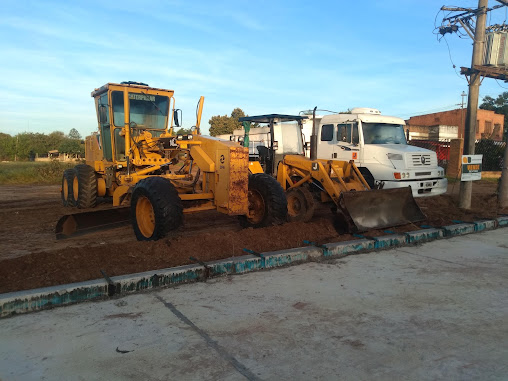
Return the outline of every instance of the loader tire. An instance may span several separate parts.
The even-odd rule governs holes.
[[[79,164],[74,167],[73,194],[76,205],[79,209],[86,209],[95,207],[97,203],[97,181],[94,169],[90,166],[85,164]]]
[[[131,200],[131,217],[132,223],[136,237],[139,241],[152,241],[163,238],[169,231],[177,229],[183,223],[183,208],[181,200],[176,189],[169,180],[161,177],[148,177],[138,182],[133,190]]]
[[[61,195],[62,203],[64,207],[70,207],[75,206],[75,202],[73,196],[73,187],[72,189],[74,174],[74,169],[68,169],[64,171],[62,178]]]
[[[285,223],[287,216],[287,200],[283,188],[274,178],[267,174],[260,173],[249,176],[248,192],[249,208],[249,215],[245,216],[240,216],[240,223],[242,227],[252,227],[257,228]]]
[[[311,220],[313,216],[315,208],[315,205],[313,197],[311,193],[305,185],[301,187],[289,189],[286,193],[286,195],[288,206],[288,218],[287,218],[289,222],[294,222],[298,221],[307,222]]]

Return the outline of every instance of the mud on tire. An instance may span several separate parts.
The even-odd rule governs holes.
[[[240,216],[240,223],[242,227],[252,227],[257,228],[280,224],[286,222],[287,210],[287,202],[283,188],[274,178],[267,174],[261,173],[249,176],[248,194],[249,202],[249,216]]]
[[[163,238],[169,231],[177,229],[183,223],[183,208],[181,200],[176,189],[169,180],[161,177],[148,177],[138,182],[133,190],[131,200],[131,217],[133,229],[138,240],[143,241],[157,240]]]
[[[76,206],[80,209],[92,208],[96,206],[97,202],[97,181],[94,170],[91,166],[84,164],[79,164],[74,167],[73,193]]]

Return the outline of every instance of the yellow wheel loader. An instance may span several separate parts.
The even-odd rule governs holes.
[[[158,240],[182,224],[183,214],[208,210],[215,210],[230,215],[238,215],[243,226],[261,227],[285,222],[287,212],[287,204],[282,187],[271,177],[263,174],[249,175],[248,150],[239,144],[201,135],[199,130],[204,98],[200,98],[197,108],[196,125],[188,135],[176,135],[173,128],[180,126],[181,110],[176,109],[172,90],[154,88],[142,83],[132,82],[109,83],[95,90],[91,94],[95,101],[98,121],[98,132],[86,138],[85,152],[86,164],[80,164],[63,173],[61,192],[63,205],[84,210],[95,207],[98,199],[111,199],[115,208],[71,214],[61,217],[56,226],[57,239],[130,222],[138,240]]]
[[[305,157],[304,146],[301,131],[303,116],[271,114],[239,118],[248,132],[243,139],[245,146],[250,148],[250,158],[255,160],[249,163],[250,173],[265,173],[276,177],[278,182],[286,192],[289,221],[308,221],[312,218],[316,202],[330,203],[333,211],[337,213],[343,223],[344,230],[352,233],[407,224],[422,221],[425,217],[414,199],[410,188],[384,189],[371,189],[352,159],[347,161],[316,159],[316,132],[315,125],[311,140],[311,159]],[[266,124],[267,127],[251,128],[244,123]]]

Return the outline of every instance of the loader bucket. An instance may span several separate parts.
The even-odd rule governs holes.
[[[121,207],[119,208],[100,210],[96,210],[88,212],[77,213],[61,217],[57,223],[55,231],[57,239],[61,239],[84,234],[95,231],[103,230],[127,224],[130,222],[130,207]]]
[[[357,191],[343,192],[339,198],[338,212],[342,214],[348,226],[349,232],[361,232],[373,229],[378,229],[403,225],[424,220],[425,216],[420,209],[412,195],[411,187],[403,187],[405,188],[381,189],[377,189],[365,191]]]

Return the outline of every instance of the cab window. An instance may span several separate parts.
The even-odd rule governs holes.
[[[321,141],[332,141],[333,139],[333,133],[334,125],[332,124],[325,124],[327,125],[323,125],[321,131]]]
[[[111,134],[109,117],[109,113],[108,100],[107,93],[104,93],[99,99],[98,104],[99,110],[101,107],[105,107],[107,111],[106,114],[107,115],[106,120],[101,121],[100,125],[101,133],[101,139],[102,147],[104,158],[108,161],[112,161],[112,149]]]

